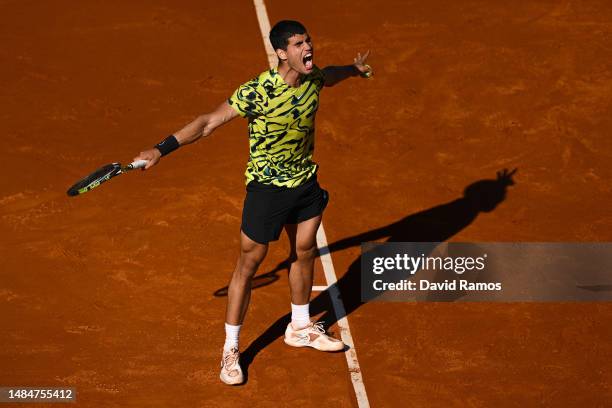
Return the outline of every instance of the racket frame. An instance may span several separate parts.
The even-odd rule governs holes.
[[[75,183],[68,189],[67,194],[70,196],[77,196],[85,193],[95,188],[114,177],[126,172],[145,167],[148,162],[145,160],[138,160],[124,166],[116,162],[103,166],[89,175]],[[101,176],[94,179],[83,187],[77,189],[76,187],[88,179],[94,174],[112,165],[107,172]]]

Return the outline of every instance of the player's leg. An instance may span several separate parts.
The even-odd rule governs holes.
[[[312,289],[314,270],[314,264],[318,251],[316,243],[316,233],[320,225],[322,216],[318,215],[294,226],[290,226],[286,228],[291,243],[292,261],[290,266],[289,277],[291,296],[292,319],[285,333],[285,344],[297,347],[311,347],[324,351],[338,351],[344,348],[344,343],[327,335],[321,323],[314,323],[310,321],[309,308],[310,297]]]
[[[322,216],[320,215],[305,221],[299,224],[287,225],[286,228],[289,238],[293,257],[291,261],[289,275],[289,280],[291,299],[292,305],[306,305],[309,303],[312,289],[314,269],[314,264],[317,254],[316,233],[321,222]],[[293,321],[302,327],[306,326],[310,322],[308,321]]]
[[[247,236],[241,230],[241,249],[239,258],[231,279],[228,290],[228,301],[226,315],[226,323],[233,325],[241,325],[244,319],[250,298],[252,279],[261,263],[264,259],[267,253],[268,245],[255,242]]]
[[[241,231],[241,242],[240,255],[229,285],[225,327],[226,337],[223,349],[223,354],[220,377],[223,382],[230,385],[243,383],[244,377],[239,362],[239,336],[241,327],[244,320],[250,299],[252,279],[268,251],[268,245],[255,242]]]

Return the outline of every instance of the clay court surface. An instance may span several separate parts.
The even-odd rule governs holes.
[[[273,245],[259,274],[269,277],[255,290],[240,341],[249,381],[242,387],[227,387],[218,378],[226,299],[222,294],[236,261],[244,186],[243,173],[248,154],[246,121],[238,119],[209,137],[168,156],[150,172],[124,175],[83,196],[67,198],[66,187],[104,163],[131,160],[136,154],[223,101],[239,85],[268,67],[253,3],[249,1],[1,1],[0,86],[3,152],[0,164],[0,386],[75,386],[80,407],[358,406],[344,355],[288,348],[281,337],[289,313],[285,238]],[[612,306],[608,303],[359,303],[359,244],[363,241],[612,241],[612,165],[612,5],[604,1],[415,1],[293,2],[266,0],[271,23],[287,17],[303,21],[314,39],[316,65],[349,64],[358,51],[371,50],[372,80],[353,79],[323,91],[317,121],[316,161],[320,164],[319,180],[332,196],[323,221],[371,407],[486,407],[499,406],[604,407],[612,401]],[[494,179],[497,170],[517,167],[514,183],[490,212],[464,205],[463,189],[479,180]],[[313,309],[338,331],[326,291],[313,293]],[[320,261],[315,284],[324,284]]]

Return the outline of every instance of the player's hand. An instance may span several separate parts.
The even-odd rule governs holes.
[[[367,77],[371,76],[372,72],[372,68],[366,63],[368,57],[370,53],[369,49],[365,54],[361,55],[361,53],[358,53],[356,58],[354,58],[354,65],[356,69],[360,72],[361,76]]]
[[[152,148],[141,152],[133,159],[134,161],[139,160],[145,160],[149,163],[142,169],[147,170],[158,163],[161,157],[160,151],[156,148]]]

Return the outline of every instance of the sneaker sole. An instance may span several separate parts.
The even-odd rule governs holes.
[[[298,348],[308,347],[312,348],[316,350],[327,352],[333,352],[342,351],[345,347],[343,343],[341,343],[342,345],[340,348],[336,349],[324,349],[312,346],[313,345],[308,345],[300,343],[294,343],[289,340],[286,338],[284,338],[284,341],[287,345]]]

